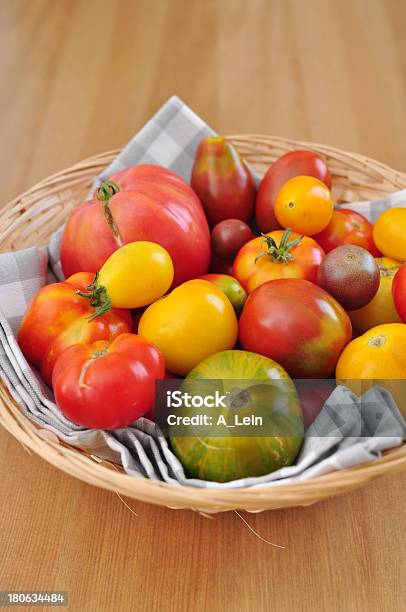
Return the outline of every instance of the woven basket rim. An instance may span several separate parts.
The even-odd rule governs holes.
[[[406,468],[406,443],[385,452],[380,459],[332,472],[303,481],[291,483],[272,483],[258,487],[246,487],[235,489],[199,488],[189,485],[173,484],[130,475],[110,468],[114,465],[75,448],[43,437],[40,428],[22,413],[2,382],[0,388],[0,423],[24,446],[33,451],[58,468],[88,483],[154,504],[212,512],[236,509],[246,509],[254,512],[268,509],[310,504],[320,500],[363,485],[373,478],[384,474],[396,472]],[[235,134],[228,137],[244,155],[244,150],[253,150],[251,164],[255,167],[257,158],[267,155],[266,149],[291,149],[300,147],[313,149],[342,163],[344,176],[346,166],[352,171],[354,165],[358,165],[358,172],[368,168],[375,177],[388,182],[392,189],[406,187],[406,175],[368,157],[317,143],[259,134]],[[87,158],[47,177],[9,202],[3,209],[6,213],[37,191],[46,190],[50,184],[62,184],[64,179],[81,171],[100,170],[100,166],[106,166],[119,153],[120,149],[114,149]],[[2,235],[0,231],[0,252]]]

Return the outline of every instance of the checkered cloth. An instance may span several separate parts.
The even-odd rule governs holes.
[[[246,486],[262,486],[271,482],[276,486],[293,481],[302,480],[377,458],[384,449],[398,446],[406,435],[406,424],[387,390],[377,387],[370,390],[360,399],[344,387],[337,387],[308,431],[299,456],[294,465],[259,478],[251,478],[228,483],[214,483],[188,478],[180,463],[171,451],[166,440],[155,425],[143,417],[127,428],[111,431],[89,430],[74,424],[63,416],[56,405],[51,391],[27,362],[19,349],[15,336],[28,304],[37,290],[50,280],[47,262],[58,278],[63,278],[59,261],[60,230],[52,237],[48,250],[33,248],[18,252],[0,254],[0,375],[23,412],[42,429],[42,435],[55,436],[68,443],[86,449],[95,456],[120,463],[128,474],[167,482],[192,485],[197,487],[234,488]],[[196,146],[202,138],[215,133],[180,100],[173,96],[127,145],[117,158],[97,180],[95,186],[112,173],[138,163],[156,163],[167,167],[189,181]],[[396,194],[379,205],[385,208],[392,205],[404,205],[405,195]],[[363,215],[376,207],[361,203]],[[354,203],[351,208],[359,210]]]

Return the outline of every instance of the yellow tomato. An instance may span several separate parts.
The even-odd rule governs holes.
[[[373,328],[347,345],[339,358],[336,369],[336,380],[345,382],[358,394],[365,391],[370,385],[379,384],[387,389],[394,395],[399,407],[404,414],[406,407],[406,325],[402,323],[394,323],[377,326]]]
[[[114,252],[106,261],[96,276],[92,284],[87,287],[88,291],[76,291],[81,295],[90,299],[90,303],[95,309],[93,319],[108,311],[111,307],[122,308],[136,308],[148,305],[165,294],[172,284],[174,273],[172,260],[168,252],[158,244],[146,241],[138,241],[126,244]]]
[[[325,229],[330,222],[333,214],[334,206],[333,199],[330,191],[326,185],[318,179],[308,176],[297,176],[287,181],[278,192],[275,202],[274,209],[275,215],[279,223],[286,228],[290,228],[296,232],[309,236],[315,235]]]
[[[375,258],[379,267],[381,276],[379,289],[372,301],[362,308],[348,313],[351,319],[354,329],[359,333],[363,333],[378,325],[389,323],[401,323],[401,320],[397,312],[393,301],[392,292],[392,285],[393,279],[400,265],[398,261],[385,257],[380,258]]]
[[[402,261],[406,261],[406,208],[392,208],[383,212],[377,220],[373,229],[373,239],[378,249],[386,256]]]
[[[233,348],[237,339],[238,329],[237,319],[231,302],[221,290],[210,281],[196,279],[187,282],[174,289],[169,295],[149,306],[143,314],[139,323],[138,334],[154,343],[163,353],[167,369],[176,374],[185,375],[201,361],[207,357],[217,352]]]

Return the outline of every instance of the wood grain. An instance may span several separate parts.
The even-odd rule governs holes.
[[[370,155],[401,170],[406,171],[406,38],[406,5],[396,0],[210,0],[149,0],[105,2],[101,0],[2,0],[0,7],[0,41],[1,117],[0,180],[3,203],[41,178],[92,153],[121,146],[170,95],[177,93],[220,132],[260,132],[318,141]],[[259,541],[233,512],[209,520],[191,512],[175,511],[129,502],[139,517],[135,517],[114,494],[92,488],[67,476],[24,451],[15,440],[1,430],[0,589],[61,589],[70,591],[70,609],[81,611],[276,611],[382,612],[400,610],[405,599],[405,475],[385,478],[357,492],[307,508],[244,516],[264,538],[285,546],[284,551]]]

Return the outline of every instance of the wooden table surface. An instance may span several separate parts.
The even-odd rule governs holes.
[[[0,180],[3,203],[43,177],[91,154],[123,145],[168,96],[176,93],[222,133],[257,132],[318,141],[370,155],[406,172],[406,5],[398,0],[139,0],[135,1],[4,0],[0,1]],[[406,595],[405,497],[406,474],[384,478],[359,491],[306,508],[244,516],[262,536],[286,547],[283,551],[259,541],[233,512],[209,520],[189,511],[176,511],[128,501],[138,516],[134,516],[115,495],[75,481],[26,451],[8,434],[0,430],[0,589],[69,590],[71,610],[85,611],[289,611],[390,612],[403,609]]]

